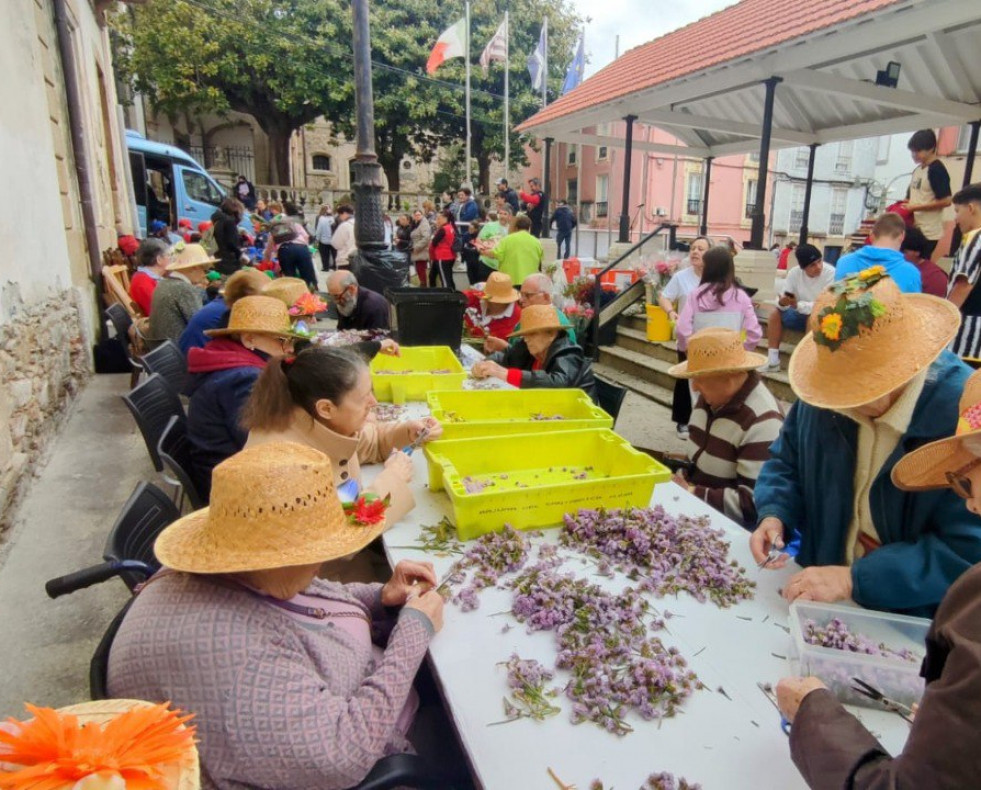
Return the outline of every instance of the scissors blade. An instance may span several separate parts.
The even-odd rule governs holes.
[[[416,449],[423,443],[430,433],[430,428],[425,427],[413,441],[401,450],[407,455],[411,455],[415,449]]]

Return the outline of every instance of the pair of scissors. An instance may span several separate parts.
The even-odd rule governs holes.
[[[758,569],[762,570],[781,556],[782,551],[774,547],[770,549],[770,550],[766,558],[762,562],[758,563]]]
[[[852,677],[852,689],[856,692],[878,703],[885,709],[898,715],[910,724],[913,722],[913,712],[911,708],[887,697],[877,688],[856,677]]]
[[[789,737],[791,725],[789,721],[785,718],[780,710],[776,697],[771,684],[758,682],[757,685],[761,691],[780,713],[780,726],[785,735]]]
[[[421,430],[417,437],[408,445],[401,450],[407,455],[411,456],[414,450],[418,448],[425,440],[431,432],[431,428],[427,426]]]

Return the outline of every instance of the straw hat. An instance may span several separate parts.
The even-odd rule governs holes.
[[[287,442],[276,442],[242,450],[214,468],[209,507],[193,512],[170,525],[158,537],[153,550],[162,565],[184,572],[207,574],[263,570],[315,564],[345,556],[360,550],[384,531],[385,521],[367,527],[348,521],[335,489],[330,459],[322,453],[308,446]]]
[[[292,307],[301,296],[311,292],[305,281],[294,277],[281,277],[271,280],[262,290],[263,295],[281,300],[287,308]]]
[[[562,325],[559,321],[556,309],[551,305],[535,305],[524,309],[521,313],[520,330],[509,334],[509,338],[525,336],[533,333],[556,330],[565,332],[569,327]]]
[[[125,699],[110,699],[85,702],[57,709],[53,712],[66,726],[72,716],[81,728],[96,726],[102,728],[116,718],[135,709],[158,707],[154,704],[143,700]],[[147,765],[161,772],[161,786],[173,790],[198,790],[200,786],[200,768],[198,751],[191,739],[185,746],[181,759],[166,763],[157,761]],[[96,769],[95,763],[101,757],[108,764],[115,762],[114,754],[96,755],[91,753],[73,752],[69,742],[62,742],[57,750],[62,755],[57,764],[51,764],[48,780],[54,780],[60,767],[70,775],[75,771],[81,772]],[[10,762],[4,769],[0,754],[0,773],[22,767]],[[161,732],[158,728],[153,749],[159,749]],[[175,721],[174,732],[187,729],[184,724]],[[52,739],[59,737],[56,730],[46,734]],[[131,749],[139,744],[130,742],[124,745]],[[77,784],[83,783],[90,779],[91,774]],[[96,783],[100,786],[109,786],[105,783]],[[68,780],[65,786],[69,786],[72,780]]]
[[[816,408],[849,409],[867,404],[900,388],[933,363],[956,334],[960,323],[959,309],[947,300],[923,294],[902,294],[881,265],[836,282],[822,293],[815,302],[809,325],[809,331],[792,354],[788,372],[791,386],[800,399]]]
[[[695,333],[689,339],[687,361],[672,366],[668,372],[672,377],[689,379],[700,376],[750,371],[754,370],[767,363],[766,356],[746,351],[739,332],[721,328],[707,328]]]
[[[503,272],[495,271],[488,278],[484,287],[483,298],[489,302],[499,304],[509,304],[518,301],[520,296],[515,290],[513,286],[513,282],[510,276]]]
[[[210,268],[213,264],[217,262],[217,259],[210,257],[202,245],[198,244],[185,244],[183,242],[175,245],[174,249],[177,254],[167,267],[167,271],[174,271],[184,269],[199,267]]]
[[[927,444],[904,456],[893,468],[891,475],[894,485],[905,490],[916,491],[940,488],[949,486],[946,476],[947,471],[955,471],[969,464],[981,455],[981,438],[971,438],[981,436],[981,371],[975,371],[966,382],[959,404],[960,417],[954,436]],[[967,445],[977,448],[978,452],[973,452]]]
[[[205,330],[205,334],[211,337],[220,337],[247,332],[271,335],[281,337],[301,337],[292,328],[289,314],[286,305],[278,299],[263,295],[241,297],[232,307],[227,328]]]
[[[226,303],[233,303],[244,296],[260,293],[269,281],[268,277],[262,272],[254,268],[243,268],[230,275],[224,283],[219,293],[225,297]]]

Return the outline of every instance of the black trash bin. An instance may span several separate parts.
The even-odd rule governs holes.
[[[462,339],[464,314],[468,299],[461,293],[453,289],[433,288],[389,288],[383,293],[392,306],[391,327],[399,344],[407,346],[448,346],[456,352],[460,349]]]

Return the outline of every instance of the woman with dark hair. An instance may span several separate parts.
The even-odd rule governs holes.
[[[215,267],[217,271],[226,276],[234,273],[242,267],[242,253],[240,236],[238,227],[245,213],[245,207],[240,201],[233,197],[227,197],[221,203],[218,210],[212,215],[211,219],[214,224],[214,238],[217,245],[216,257],[218,261]]]
[[[326,454],[331,460],[337,488],[343,502],[354,502],[367,493],[382,499],[390,497],[385,519],[390,526],[411,510],[415,503],[409,486],[413,473],[413,465],[408,455],[401,450],[424,435],[426,442],[438,438],[442,432],[441,425],[432,418],[394,423],[376,422],[370,414],[377,402],[373,394],[370,372],[363,356],[347,349],[311,346],[297,355],[266,366],[258,378],[244,411],[243,425],[249,432],[246,446],[283,441],[305,444]],[[367,487],[361,481],[361,463],[384,463],[384,468]]]
[[[755,349],[763,333],[750,298],[736,283],[733,256],[725,246],[715,246],[703,254],[704,268],[699,287],[688,298],[678,317],[676,328],[678,351],[686,351],[688,339],[697,331],[710,327],[718,327],[745,332],[744,346],[748,350]]]
[[[396,223],[394,249],[407,254],[411,252],[412,246],[411,234],[413,221],[411,216],[407,213],[403,213],[398,216]]]
[[[441,282],[443,287],[454,289],[454,284],[452,272],[456,257],[453,247],[455,238],[454,217],[451,211],[447,209],[438,214],[436,221],[437,228],[432,237],[430,244],[430,256],[429,287],[435,287],[438,278]]]

